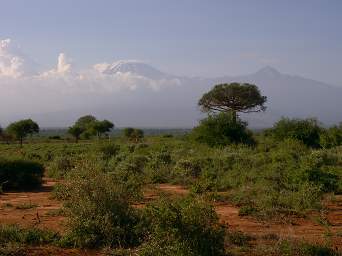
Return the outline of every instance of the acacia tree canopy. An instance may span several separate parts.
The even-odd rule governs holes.
[[[75,125],[79,127],[84,130],[85,130],[89,129],[92,124],[93,123],[97,121],[96,117],[91,115],[87,115],[80,117],[75,123]]]
[[[10,124],[7,128],[6,130],[8,134],[12,135],[17,139],[19,140],[21,146],[22,146],[23,140],[26,136],[34,133],[38,133],[39,131],[39,127],[37,123],[30,119],[25,119]]]
[[[102,120],[104,121],[94,121],[92,124],[92,128],[91,128],[97,135],[100,138],[102,134],[109,132],[114,126],[115,125],[111,122],[107,120]]]
[[[203,95],[198,104],[203,112],[226,112],[230,111],[235,114],[238,112],[246,113],[255,112],[265,111],[267,106],[263,105],[267,102],[267,97],[261,95],[260,91],[256,85],[245,83],[233,83],[225,84],[220,84],[216,85],[213,89]]]

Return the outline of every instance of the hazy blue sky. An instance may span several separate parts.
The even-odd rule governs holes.
[[[80,68],[104,61],[110,62],[119,59],[134,59],[145,60],[166,72],[183,75],[209,76],[242,74],[255,71],[268,64],[286,73],[297,74],[342,86],[342,0],[288,0],[284,1],[268,0],[231,1],[209,0],[171,0],[135,0],[110,1],[100,0],[60,0],[56,1],[40,0],[14,0],[8,1],[0,0],[0,39],[11,38],[20,44],[24,52],[31,56],[35,61],[47,67],[55,65],[57,55],[61,52],[66,52]]]

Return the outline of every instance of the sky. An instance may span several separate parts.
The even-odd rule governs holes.
[[[235,75],[252,73],[264,66],[272,66],[285,73],[295,74],[336,85],[342,86],[342,0],[288,0],[284,1],[268,0],[242,0],[238,1],[228,0],[118,0],[60,0],[56,1],[38,0],[24,1],[14,0],[8,1],[0,0],[0,39],[9,38],[19,44],[24,53],[29,56],[41,69],[52,70],[56,65],[58,55],[62,52],[72,59],[73,66],[79,69],[84,69],[96,63],[111,62],[122,59],[135,59],[147,62],[167,73],[179,75],[212,77],[224,75]]]

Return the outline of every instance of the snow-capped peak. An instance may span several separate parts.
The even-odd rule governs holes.
[[[118,60],[120,61],[116,61],[111,64],[106,63],[102,63],[94,65],[94,68],[98,71],[104,74],[111,75],[113,75],[117,73],[129,73],[145,77],[152,79],[162,79],[168,76],[164,73],[151,66],[150,65],[140,61],[134,60]]]

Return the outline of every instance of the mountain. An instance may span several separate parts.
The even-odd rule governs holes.
[[[140,61],[132,60],[121,60],[119,61],[114,62],[111,64],[105,64],[102,66],[102,70],[99,71],[102,73],[108,75],[114,75],[118,73],[129,73],[151,79],[166,79],[170,77],[170,76],[160,71],[148,64],[144,63]]]
[[[342,121],[342,87],[333,86],[325,83],[294,75],[285,74],[271,67],[265,67],[252,74],[237,76],[225,76],[213,78],[189,77],[171,75],[161,71],[146,63],[140,61],[128,60],[109,63],[102,63],[94,65],[94,69],[83,73],[71,72],[64,73],[54,72],[48,76],[41,76],[2,78],[0,82],[0,88],[3,93],[0,94],[0,122],[3,126],[20,118],[32,117],[38,121],[42,127],[54,127],[71,125],[74,120],[81,115],[90,113],[102,118],[110,119],[119,126],[170,127],[192,127],[206,115],[199,111],[197,104],[200,97],[218,83],[242,82],[256,84],[267,98],[267,110],[263,113],[242,114],[242,118],[248,121],[251,127],[259,128],[271,126],[283,116],[303,118],[310,117],[316,117],[326,125],[336,124]],[[15,56],[2,51],[2,58]],[[7,49],[6,44],[2,49]]]

